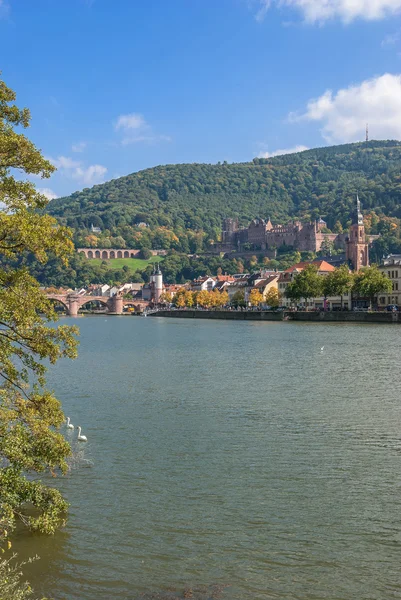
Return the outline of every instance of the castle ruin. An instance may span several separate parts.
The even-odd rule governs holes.
[[[293,248],[293,250],[319,252],[325,240],[332,242],[336,249],[346,249],[347,234],[325,233],[321,231],[328,226],[323,219],[313,222],[303,223],[297,220],[284,225],[279,224],[273,225],[270,219],[254,218],[247,228],[239,228],[237,219],[227,218],[223,220],[221,243],[221,251],[243,250],[244,244],[248,244],[251,250],[259,250],[263,251],[277,249],[284,246]]]

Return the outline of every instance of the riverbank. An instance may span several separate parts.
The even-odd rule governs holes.
[[[253,321],[294,321],[319,322],[382,323],[386,324],[401,323],[399,312],[355,312],[351,311],[319,312],[312,312],[298,311],[294,312],[286,311],[241,311],[207,310],[186,310],[165,310],[156,312],[148,315],[154,317],[201,319],[246,320]]]

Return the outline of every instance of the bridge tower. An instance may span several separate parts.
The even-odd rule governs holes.
[[[154,300],[155,304],[158,304],[163,290],[163,278],[161,270],[159,264],[156,273],[155,271],[154,278]]]
[[[122,295],[120,295],[116,294],[116,295],[112,297],[112,309],[115,314],[122,314],[123,312],[123,299]]]

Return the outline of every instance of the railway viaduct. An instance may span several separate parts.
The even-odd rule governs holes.
[[[89,259],[98,259],[107,260],[119,258],[135,258],[140,256],[141,250],[137,249],[107,249],[85,248],[77,248],[77,252],[85,255]],[[153,256],[163,256],[166,254],[166,250],[150,250]]]

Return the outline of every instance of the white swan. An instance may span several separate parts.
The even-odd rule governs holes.
[[[321,351],[323,352],[324,351],[324,347],[325,346],[321,347]]]
[[[78,426],[78,438],[77,436],[78,441],[85,441],[85,442],[87,441],[87,437],[85,435],[81,435],[81,428],[82,427]]]
[[[70,417],[67,417],[67,426],[66,424],[67,429],[74,429],[74,425],[71,423],[70,422]]]

